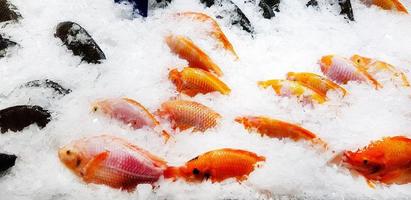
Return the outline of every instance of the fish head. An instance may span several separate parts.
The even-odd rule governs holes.
[[[68,145],[63,147],[59,149],[58,154],[58,156],[61,162],[68,168],[74,172],[78,174],[79,174],[82,168],[85,164],[84,157],[80,152],[74,145],[70,144]]]
[[[354,55],[350,58],[352,62],[353,62],[359,66],[363,67],[369,65],[372,61],[372,59],[370,58],[364,57],[356,54]]]
[[[174,69],[169,72],[169,80],[178,88],[182,87],[183,83],[181,76],[181,73],[176,69]]]
[[[208,180],[211,176],[211,172],[210,171],[207,167],[206,162],[205,164],[201,158],[200,160],[198,156],[185,163],[187,164],[186,165],[180,169],[181,176],[184,177],[185,180],[189,182],[200,182],[204,180]]]
[[[286,76],[287,76],[287,80],[296,81],[297,79],[297,73],[293,72],[288,72]]]
[[[346,151],[343,155],[343,162],[349,165],[349,168],[353,169],[364,175],[370,175],[378,172],[384,169],[385,165],[383,161],[382,156],[380,153],[376,152],[362,151],[354,152],[350,151]]]
[[[92,103],[91,108],[91,112],[94,113],[109,113],[111,112],[111,108],[109,100],[103,100],[99,101],[96,101]]]

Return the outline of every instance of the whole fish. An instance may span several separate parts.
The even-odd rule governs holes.
[[[272,87],[276,94],[280,96],[296,96],[299,100],[305,104],[311,103],[315,101],[321,104],[325,102],[326,100],[325,96],[323,96],[310,88],[303,85],[296,81],[284,80],[280,80],[275,79],[271,80],[258,82],[258,85],[263,88]]]
[[[366,57],[365,57],[358,55],[352,55],[351,60],[364,70],[366,71],[375,79],[380,83],[384,81],[384,78],[389,77],[391,81],[395,83],[397,85],[401,85],[407,87],[411,86],[410,85],[410,84],[405,73],[404,73],[397,69],[393,66],[387,63]],[[381,75],[385,76],[386,77],[381,77]]]
[[[189,182],[199,182],[210,179],[213,183],[222,181],[230,178],[234,178],[239,181],[245,180],[251,172],[253,172],[257,164],[265,161],[265,157],[259,156],[255,153],[243,150],[231,149],[225,148],[227,149],[220,149],[208,152],[196,157],[189,161],[184,166],[178,167],[168,167],[164,172],[164,177],[171,179],[183,179]]]
[[[199,131],[203,132],[210,128],[216,126],[218,121],[221,117],[219,114],[207,107],[199,103],[191,101],[181,100],[171,100],[162,104],[160,109],[157,112],[161,117],[169,119],[171,123],[173,130],[178,128],[182,131],[190,128],[194,128],[194,131]]]
[[[108,99],[97,101],[92,105],[92,111],[96,113],[96,112],[100,112],[106,114],[113,118],[121,121],[126,124],[130,124],[134,129],[138,129],[142,128],[146,126],[156,129],[160,124],[150,112],[142,105],[136,101],[128,98],[111,98],[113,99]],[[162,130],[163,137],[167,140],[170,136],[166,131]]]
[[[393,137],[386,137],[381,140],[372,142],[371,144],[355,152],[349,151],[343,152],[342,157],[342,161],[348,168],[357,172],[364,176],[368,181],[375,181],[387,184],[405,184],[411,182],[411,139],[403,136],[397,136]]]
[[[234,49],[233,45],[230,42],[218,24],[214,19],[207,15],[202,13],[194,12],[184,12],[180,13],[177,13],[177,16],[180,17],[188,18],[194,20],[204,23],[208,23],[211,25],[211,29],[209,31],[210,36],[217,40],[223,47],[225,49],[230,52],[238,59],[238,56]]]
[[[189,66],[203,69],[204,70],[213,72],[219,76],[224,75],[218,65],[214,63],[210,57],[198,47],[189,39],[183,36],[177,35],[178,36],[171,35],[166,37],[165,41],[173,53],[177,54],[181,58],[187,60],[189,64]]]
[[[318,93],[322,96],[326,96],[328,91],[332,90],[337,92],[345,96],[348,92],[342,87],[330,80],[317,74],[305,72],[290,72],[288,73],[287,74],[287,80],[294,81],[296,81],[310,88]]]
[[[267,136],[273,138],[278,138],[280,139],[285,138],[289,138],[295,141],[303,140],[307,140],[312,142],[315,144],[320,144],[326,147],[326,144],[313,133],[295,124],[294,124],[263,116],[246,116],[244,117],[238,117],[234,120],[243,125],[247,130],[251,131],[255,131],[259,133],[263,136]]]
[[[139,184],[148,183],[153,184],[163,175],[163,171],[167,166],[165,161],[134,145],[123,139],[107,135],[101,135],[77,140],[59,149],[58,156],[62,163],[74,173],[87,183],[103,184],[115,188],[119,188],[131,191]]]
[[[362,0],[365,4],[369,6],[371,5],[375,5],[385,10],[395,10],[401,12],[408,13],[408,12],[404,5],[398,0]]]
[[[177,69],[170,70],[169,74],[169,78],[176,86],[178,91],[188,95],[192,97],[200,93],[205,94],[217,91],[224,95],[228,95],[232,90],[223,82],[218,78],[212,74],[208,72],[198,68],[185,67],[180,73]]]
[[[346,84],[350,81],[367,82],[371,84],[376,88],[382,87],[369,73],[362,69],[360,67],[350,60],[339,56],[331,55],[326,55],[328,56],[323,56],[319,62],[323,74],[332,80],[340,84]]]
[[[51,115],[48,111],[43,108],[39,106],[25,105],[18,105],[0,110],[0,125],[1,133],[4,133],[10,130],[14,132],[20,131],[29,126],[33,124],[37,124],[39,128],[43,128],[49,123],[51,119]]]

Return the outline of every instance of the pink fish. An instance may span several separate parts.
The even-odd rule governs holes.
[[[103,184],[115,188],[119,188],[131,191],[139,184],[147,183],[152,184],[158,180],[167,166],[165,161],[134,145],[123,139],[107,135],[102,135],[82,139],[74,141],[67,145],[59,149],[58,155],[61,161],[67,167],[78,176],[82,178],[87,183]]]

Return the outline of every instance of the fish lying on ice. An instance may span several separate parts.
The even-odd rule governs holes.
[[[146,126],[150,127],[154,129],[160,128],[160,124],[150,112],[142,105],[136,101],[128,98],[113,98],[97,101],[92,105],[92,111],[96,113],[96,112],[100,112],[110,116],[111,117],[123,122],[123,123],[131,125],[132,128],[136,129],[140,129]],[[167,132],[163,130],[159,130],[162,134],[165,139],[168,140],[170,136]]]
[[[315,91],[296,81],[274,79],[272,80],[258,82],[258,85],[263,88],[272,87],[276,94],[280,96],[296,96],[299,100],[305,104],[311,103],[314,101],[321,104],[325,102],[326,100],[325,96],[323,96]]]
[[[407,77],[405,73],[397,69],[393,66],[387,63],[366,57],[365,57],[358,55],[353,55],[350,59],[355,63],[362,69],[368,73],[381,84],[388,79],[394,83],[395,85],[400,86],[408,87],[411,85],[410,84]]]
[[[220,149],[208,152],[194,158],[187,162],[184,166],[178,167],[168,167],[164,172],[164,177],[168,179],[182,179],[191,182],[199,182],[210,179],[213,182],[220,182],[230,178],[234,178],[238,181],[242,181],[246,179],[250,173],[254,171],[255,167],[261,162],[265,162],[265,157],[259,156],[255,153],[243,150],[231,149],[225,148],[227,149]]]
[[[35,87],[48,88],[53,89],[54,93],[58,95],[63,96],[68,94],[72,92],[72,90],[64,87],[62,86],[58,83],[49,79],[42,79],[40,80],[36,80],[30,81],[20,86],[21,88],[23,87],[27,87],[31,88]]]
[[[190,128],[194,128],[193,132],[194,131],[199,131],[203,132],[210,128],[215,127],[218,121],[221,117],[220,115],[211,109],[199,103],[191,101],[181,100],[171,100],[162,104],[160,109],[157,112],[157,114],[164,118],[167,118],[171,123],[173,130],[178,128],[182,131]]]
[[[218,65],[214,63],[210,57],[192,42],[189,38],[179,35],[168,35],[165,40],[167,44],[173,53],[177,54],[181,58],[187,60],[189,64],[189,66],[203,69],[204,70],[215,73],[219,76],[223,75],[222,71]]]
[[[18,45],[17,43],[5,38],[3,38],[0,34],[0,58],[4,57],[6,56],[9,49]]]
[[[17,156],[13,155],[6,154],[2,153],[0,153],[0,175],[15,165],[15,162],[17,158]]]
[[[0,0],[0,24],[1,22],[14,21],[18,21],[21,17],[20,13],[18,12],[16,7],[13,5],[7,0]]]
[[[15,106],[7,108],[0,110],[0,123],[1,133],[5,133],[9,130],[15,132],[20,131],[34,123],[38,125],[40,128],[44,128],[51,120],[51,115],[48,111],[43,108],[39,106],[23,105],[18,105],[20,106]]]
[[[355,152],[350,151],[346,151],[341,154],[337,155],[334,161],[342,161],[343,165],[365,177],[369,181],[373,182],[378,182],[386,184],[406,184],[411,182],[411,139],[403,136],[397,136],[393,137],[387,137],[377,141],[372,142],[371,144],[361,149],[359,149]]]
[[[154,184],[162,175],[167,166],[165,161],[138,147],[121,138],[106,135],[102,135],[79,139],[60,148],[58,152],[59,158],[63,164],[75,174],[80,177],[87,183],[103,184],[115,188],[120,188],[124,190],[132,191],[138,184]]]
[[[287,74],[287,80],[294,81],[296,81],[310,88],[315,91],[322,96],[326,96],[329,91],[335,91],[344,96],[347,94],[347,91],[342,87],[330,80],[326,78],[316,74],[307,72],[290,72],[288,73]]]
[[[169,78],[174,84],[177,88],[177,91],[181,92],[188,95],[192,97],[199,93],[204,94],[217,91],[224,95],[228,95],[231,91],[229,87],[217,77],[210,73],[201,69],[197,68],[186,67],[180,72],[176,69],[171,70],[169,73]]]
[[[238,59],[238,56],[234,49],[233,45],[230,42],[218,24],[214,19],[207,15],[202,13],[194,12],[183,12],[181,13],[177,13],[176,16],[183,18],[195,20],[204,23],[208,23],[211,25],[211,29],[209,29],[209,35],[215,39],[220,43],[222,47],[228,51]]]
[[[369,6],[371,5],[375,5],[385,10],[393,10],[401,12],[408,13],[408,12],[404,5],[398,0],[362,0],[365,4]]]

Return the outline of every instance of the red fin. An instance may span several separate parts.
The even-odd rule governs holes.
[[[83,169],[84,179],[86,182],[93,179],[96,173],[96,172],[99,168],[101,163],[105,160],[106,160],[109,155],[109,154],[108,150],[97,155],[91,160],[89,161]]]

